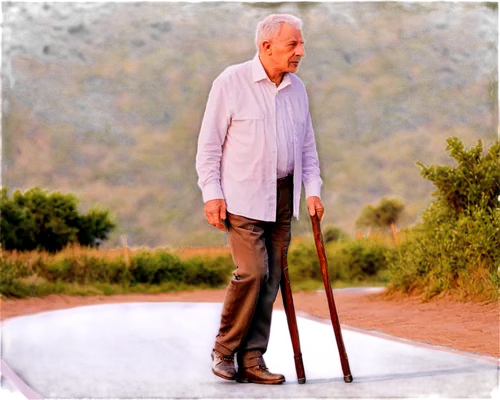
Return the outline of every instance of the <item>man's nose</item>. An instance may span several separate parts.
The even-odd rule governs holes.
[[[305,52],[303,44],[298,44],[296,48],[296,52],[295,52],[297,56],[303,57],[305,54]]]

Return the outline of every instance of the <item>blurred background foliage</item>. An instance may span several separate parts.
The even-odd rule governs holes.
[[[7,188],[3,188],[0,195],[1,231],[1,241],[2,249],[23,251],[38,250],[44,250],[54,253],[61,250],[69,245],[78,244],[84,246],[97,247],[108,238],[109,234],[116,226],[108,210],[93,208],[84,215],[77,211],[78,200],[74,195],[57,192],[50,193],[39,188],[34,188],[24,192],[17,190],[10,197]]]
[[[33,3],[3,2],[2,86],[2,185],[15,190],[35,187],[74,193],[80,200],[84,213],[96,204],[116,215],[117,228],[104,246],[119,247],[121,234],[126,234],[130,246],[213,246],[226,244],[226,236],[206,224],[194,166],[197,136],[211,82],[226,66],[253,58],[255,24],[272,12],[289,12],[303,19],[307,54],[298,73],[308,89],[324,182],[323,195],[326,211],[323,224],[332,224],[352,238],[361,209],[386,197],[400,199],[405,205],[397,226],[410,226],[420,221],[420,215],[430,205],[431,182],[421,178],[416,160],[426,165],[452,165],[443,151],[446,137],[457,136],[467,147],[481,138],[487,147],[496,139],[498,120],[497,75],[498,15],[493,3],[436,2],[231,3],[119,3]],[[309,223],[303,203],[301,220],[294,222],[293,232],[296,237],[309,233]],[[353,248],[342,257],[359,257]],[[332,241],[332,246],[346,246],[342,242]],[[373,257],[383,257],[375,251]]]

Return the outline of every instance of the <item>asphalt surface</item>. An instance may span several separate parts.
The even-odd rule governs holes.
[[[348,384],[344,382],[331,321],[302,317],[297,318],[307,381],[305,385],[297,383],[290,338],[284,312],[274,310],[270,344],[265,357],[269,370],[285,374],[286,383],[279,385],[242,384],[217,378],[211,371],[210,353],[218,326],[221,303],[126,303],[87,306],[7,319],[2,325],[2,397],[55,399],[110,398],[336,398],[413,398],[422,397],[445,398],[490,398],[499,396],[499,367],[496,359],[408,341],[373,332],[343,327],[343,337],[354,381]]]

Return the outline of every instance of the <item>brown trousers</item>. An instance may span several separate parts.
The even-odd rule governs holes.
[[[287,252],[291,236],[291,221],[293,210],[293,176],[277,180],[277,209],[275,222],[265,222],[227,213],[226,225],[232,257],[236,267],[226,292],[219,331],[216,337],[214,349],[227,356],[238,352],[238,362],[248,367],[253,366],[267,349],[270,331],[273,304],[276,298],[281,277],[282,250]]]

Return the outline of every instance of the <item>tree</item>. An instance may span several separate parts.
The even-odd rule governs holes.
[[[356,222],[356,227],[369,227],[375,229],[386,229],[390,228],[391,224],[396,224],[404,208],[404,204],[400,199],[394,198],[382,198],[378,206],[374,207],[370,205],[365,206],[362,210],[360,216]]]

